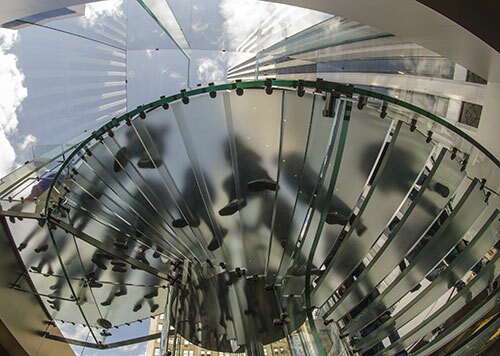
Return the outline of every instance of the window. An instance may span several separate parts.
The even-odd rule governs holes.
[[[285,347],[281,347],[279,348],[281,353],[283,353],[285,351],[284,348]]]
[[[160,350],[159,348],[155,348],[154,350],[154,354],[155,356],[159,356]]]
[[[189,356],[193,356],[194,352],[195,351],[191,350],[189,352]]]
[[[184,350],[183,352],[183,356],[188,356],[188,350]]]
[[[184,345],[188,345],[189,344],[188,340],[184,339]]]
[[[460,114],[459,121],[460,122],[473,127],[478,127],[480,118],[482,111],[482,106],[480,105],[467,102],[462,102],[462,106]]]
[[[160,320],[163,320],[164,318],[164,314],[160,314]]]
[[[157,327],[158,331],[162,331],[163,324],[162,326],[161,322],[160,325],[159,323]]]
[[[264,356],[267,356],[267,350],[268,349],[264,348]]]

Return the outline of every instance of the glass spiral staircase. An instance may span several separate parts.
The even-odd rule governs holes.
[[[12,282],[12,288],[36,294],[53,319],[88,326],[96,348],[114,347],[104,342],[109,331],[165,312],[165,324],[162,334],[162,354],[175,353],[175,349],[167,350],[168,338],[178,333],[195,344],[215,351],[263,354],[262,345],[287,337],[293,354],[336,354],[429,355],[461,337],[449,351],[455,355],[478,351],[498,328],[499,274],[499,161],[473,139],[435,115],[400,100],[360,88],[325,81],[267,80],[208,86],[162,98],[117,117],[87,137],[77,139],[56,153],[52,152],[17,169],[1,181],[1,211],[27,272]],[[471,327],[485,320],[475,332],[466,334]],[[308,337],[313,345],[303,346]]]

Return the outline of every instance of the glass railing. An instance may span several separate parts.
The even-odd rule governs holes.
[[[260,353],[263,345],[287,337],[293,354],[348,354],[354,350],[387,353],[434,350],[433,342],[425,344],[423,336],[432,333],[441,346],[482,319],[495,303],[497,268],[499,162],[491,153],[462,131],[421,108],[365,89],[329,82],[267,80],[214,85],[164,97],[117,117],[75,144],[25,165],[5,178],[2,184],[2,210],[35,288],[54,319],[87,325],[96,342],[102,342],[97,332],[153,316],[167,310],[168,321],[183,337],[212,351]],[[445,325],[454,317],[460,327]],[[468,314],[456,315],[469,307]]]

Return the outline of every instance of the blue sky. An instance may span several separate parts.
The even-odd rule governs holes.
[[[0,162],[0,176],[4,176],[14,168],[32,157],[31,147],[35,146],[35,156],[49,149],[95,128],[128,109],[187,87],[188,71],[187,60],[163,31],[135,0],[108,0],[87,5],[85,16],[46,22],[45,27],[33,26],[16,31],[0,28],[0,148],[2,155]],[[168,0],[191,48],[191,64],[189,72],[191,87],[201,83],[225,81],[227,68],[253,55],[260,49],[329,17],[325,14],[278,4],[249,0]]]
[[[127,356],[144,356],[146,352],[147,341],[139,344],[130,345],[108,350],[98,350],[90,348],[85,348],[71,345],[76,355],[93,356],[110,356],[114,355]],[[106,343],[110,343],[129,339],[149,334],[150,319],[146,319],[141,323],[136,322],[131,324],[128,326],[122,326],[117,329],[111,329],[110,331],[113,335],[106,339]],[[86,328],[80,325],[74,325],[67,323],[62,324],[58,322],[58,326],[66,337],[81,340],[86,340],[92,343],[92,338],[89,334],[88,328]]]

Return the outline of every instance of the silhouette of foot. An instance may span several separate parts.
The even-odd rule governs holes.
[[[111,263],[114,266],[122,267],[122,268],[126,267],[126,263],[122,262],[123,261],[112,260]]]
[[[333,211],[335,212],[329,212],[326,218],[326,220],[325,222],[330,225],[343,225],[347,224],[348,220],[348,218],[343,215],[338,213],[339,212]]]
[[[152,313],[153,313],[157,310],[159,306],[158,304],[155,304],[151,306],[150,311]]]
[[[22,242],[18,247],[18,251],[20,252],[21,251],[27,247],[27,243],[26,242]]]
[[[99,303],[103,306],[108,306],[111,304],[111,300],[109,299],[108,299],[106,301]]]
[[[103,270],[107,270],[107,268],[103,261],[99,258],[93,258],[92,261],[97,267]]]
[[[54,310],[58,311],[60,310],[60,306],[55,304],[49,304],[50,308],[54,309]]]
[[[417,291],[421,288],[421,284],[420,283],[418,284],[412,289],[411,289],[410,293],[411,291],[412,293]]]
[[[172,225],[173,227],[178,228],[183,228],[187,226],[188,224],[186,220],[182,218],[177,219],[173,220]]]
[[[158,296],[158,290],[156,290],[154,291],[149,293],[144,296],[144,298],[149,299],[153,298],[154,297]]]
[[[122,289],[114,293],[114,296],[117,297],[123,296],[127,294],[127,291],[124,289]]]
[[[135,312],[139,311],[142,307],[142,304],[139,304],[139,303],[135,305],[133,309],[134,313]]]
[[[35,248],[35,252],[38,253],[47,251],[48,247],[48,244],[43,244],[45,245],[42,245],[37,248]]]
[[[220,246],[218,239],[214,236],[208,245],[208,247],[209,251],[213,251],[217,250]]]
[[[126,273],[127,271],[126,269],[119,266],[113,266],[112,271],[122,273]]]
[[[234,214],[241,209],[246,206],[246,201],[242,199],[235,199],[222,208],[218,212],[220,216],[229,216]]]
[[[448,187],[440,183],[436,183],[434,187],[434,190],[440,195],[444,198],[446,198],[448,197],[450,192]]]
[[[276,182],[269,178],[264,178],[266,179],[258,179],[248,182],[247,186],[248,190],[252,191],[253,192],[259,192],[264,190],[268,190],[275,191],[279,188]]]
[[[127,161],[127,156],[126,158],[127,153],[127,149],[124,147],[117,152],[114,158],[115,158],[114,164],[113,166],[114,172],[120,172],[122,169],[122,165],[123,167],[126,165]]]
[[[367,227],[360,221],[357,226],[356,229],[358,236],[361,236],[367,229]]]
[[[144,168],[153,169],[162,165],[163,163],[163,161],[159,158],[154,158],[153,161],[148,157],[146,158],[141,158],[138,162],[137,164],[139,168]]]
[[[94,280],[92,280],[89,282],[89,286],[92,288],[100,288],[104,285],[102,283]]]

